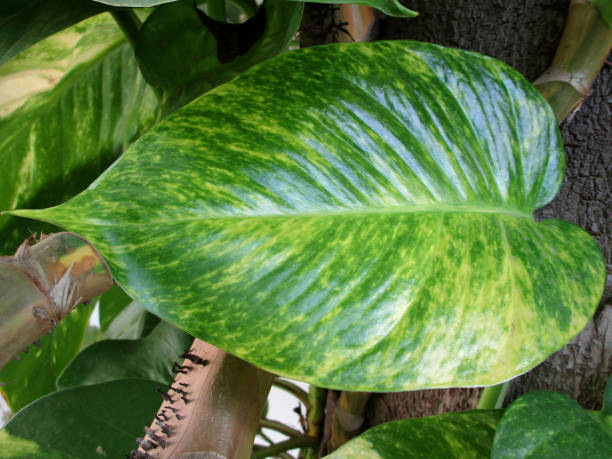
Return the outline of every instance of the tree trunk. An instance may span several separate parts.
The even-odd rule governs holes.
[[[601,405],[603,388],[612,369],[612,230],[612,182],[612,155],[610,149],[612,142],[612,111],[610,101],[612,90],[611,67],[606,65],[596,80],[592,92],[572,118],[562,124],[562,133],[566,147],[566,168],[564,185],[554,201],[536,214],[536,218],[554,218],[570,221],[582,227],[596,239],[602,249],[608,270],[608,283],[596,317],[576,339],[533,370],[512,381],[505,403],[526,392],[537,389],[556,390],[577,399],[585,408],[598,409]],[[412,39],[477,51],[505,61],[533,81],[546,69],[552,60],[562,32],[569,6],[569,0],[459,0],[452,2],[445,0],[404,0],[405,5],[421,13],[418,18],[408,20],[385,18],[380,21],[378,39]],[[448,389],[374,395],[368,404],[364,428],[392,420],[474,408],[478,400],[480,389]]]

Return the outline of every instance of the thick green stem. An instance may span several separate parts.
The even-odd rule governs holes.
[[[225,0],[207,0],[208,11],[208,16],[213,19],[219,21],[226,22],[226,9]]]
[[[331,435],[330,442],[333,449],[336,449],[352,438],[359,434],[364,420],[364,411],[367,403],[371,395],[369,392],[355,392],[343,391],[338,399],[333,413]]]
[[[586,96],[610,51],[612,46],[612,30],[608,28],[597,9],[589,2],[582,0],[572,0],[565,28],[558,49],[551,65],[534,83],[552,107],[559,122],[563,121],[569,113],[579,105]]]
[[[142,24],[140,20],[132,9],[121,9],[114,11],[110,13],[132,46],[135,47],[137,40],[140,28]]]
[[[308,426],[307,435],[314,438],[319,442],[322,434],[325,410],[325,405],[327,390],[316,386],[311,385],[309,388],[308,397],[310,405],[307,415],[307,420]],[[315,459],[318,452],[316,448],[309,448],[303,452],[303,457],[306,459]]]
[[[277,421],[272,420],[268,419],[260,419],[260,427],[272,429],[282,433],[290,437],[298,437],[303,435],[303,433]]]
[[[484,388],[479,400],[477,407],[477,409],[498,409],[502,407],[508,388],[509,384],[510,383],[506,382],[504,383]]]
[[[0,257],[0,369],[12,358],[45,335],[53,330],[59,321],[79,304],[102,294],[112,286],[112,278],[108,267],[100,255],[88,241],[72,233],[63,232],[44,238],[33,246],[31,238],[23,243],[13,257]]]
[[[306,436],[291,438],[285,441],[272,445],[264,447],[256,447],[252,455],[252,459],[261,459],[274,456],[277,456],[286,451],[298,448],[316,448],[318,445],[318,441],[312,437]]]

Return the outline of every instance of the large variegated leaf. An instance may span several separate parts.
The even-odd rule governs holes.
[[[13,59],[0,69],[0,151],[0,211],[26,206],[45,206],[58,204],[82,190],[106,168],[111,164],[128,144],[155,122],[157,102],[152,90],[144,81],[139,72],[132,50],[124,41],[123,35],[110,16],[89,19],[39,43]],[[0,254],[13,253],[19,244],[33,231],[48,230],[35,223],[3,216],[0,219]]]
[[[454,413],[390,422],[375,427],[348,442],[325,458],[332,459],[395,459],[399,458],[408,459],[456,458],[469,459],[484,459],[490,457],[496,426],[503,411],[493,411],[475,410],[470,412]]]
[[[500,420],[493,444],[491,457],[495,459],[536,458],[550,458],[557,457],[603,459],[612,457],[612,430],[597,413],[588,413],[575,401],[562,394],[542,391],[525,394],[510,405]]]
[[[20,211],[16,214],[55,222],[90,239],[106,257],[117,280],[133,298],[159,316],[198,337],[270,371],[323,386],[360,390],[390,390],[495,384],[529,369],[578,333],[595,309],[606,278],[601,253],[593,240],[579,228],[563,221],[534,222],[532,211],[552,199],[563,177],[563,155],[556,121],[545,101],[525,79],[498,61],[472,53],[413,42],[380,42],[329,46],[292,52],[267,62],[203,96],[148,132],[85,192],[60,207],[39,211]]]

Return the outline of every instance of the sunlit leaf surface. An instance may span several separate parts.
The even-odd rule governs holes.
[[[325,458],[332,459],[351,459],[355,458],[368,459],[442,459],[453,458],[472,459],[489,458],[497,424],[503,411],[490,411],[476,410],[467,412],[446,414],[391,422],[374,427],[348,442]]]
[[[603,459],[612,457],[612,429],[604,423],[598,415],[587,412],[574,400],[560,393],[539,391],[526,394],[514,401],[506,410],[499,423],[493,446],[491,457],[495,459],[532,457],[537,458],[555,457]]]
[[[378,42],[319,47],[288,53],[259,66],[191,103],[145,134],[88,190],[62,206],[41,211],[22,211],[17,214],[57,223],[90,239],[108,260],[114,275],[128,294],[155,314],[198,337],[272,372],[328,387],[383,391],[499,383],[534,366],[579,333],[595,310],[604,285],[605,269],[597,244],[580,228],[562,221],[534,222],[532,211],[552,200],[563,178],[563,156],[557,124],[548,104],[522,76],[498,61],[473,53],[413,42]]]

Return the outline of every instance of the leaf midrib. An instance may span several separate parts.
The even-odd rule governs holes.
[[[171,225],[183,222],[214,220],[236,220],[282,218],[301,218],[347,216],[363,216],[371,214],[396,214],[435,213],[446,214],[453,213],[476,214],[495,214],[534,221],[533,214],[511,208],[464,206],[433,206],[402,206],[381,208],[345,209],[340,209],[328,212],[322,211],[291,213],[257,213],[229,214],[221,215],[217,214],[184,216],[177,218],[149,219],[130,222],[117,222],[101,220],[94,218],[89,219],[87,224],[102,227],[152,225]],[[63,205],[47,209],[37,210],[18,209],[0,212],[0,215],[4,214],[39,219],[55,225],[64,227],[68,226],[64,218],[56,219],[53,215],[53,209],[60,209]],[[46,211],[50,211],[48,217]]]

